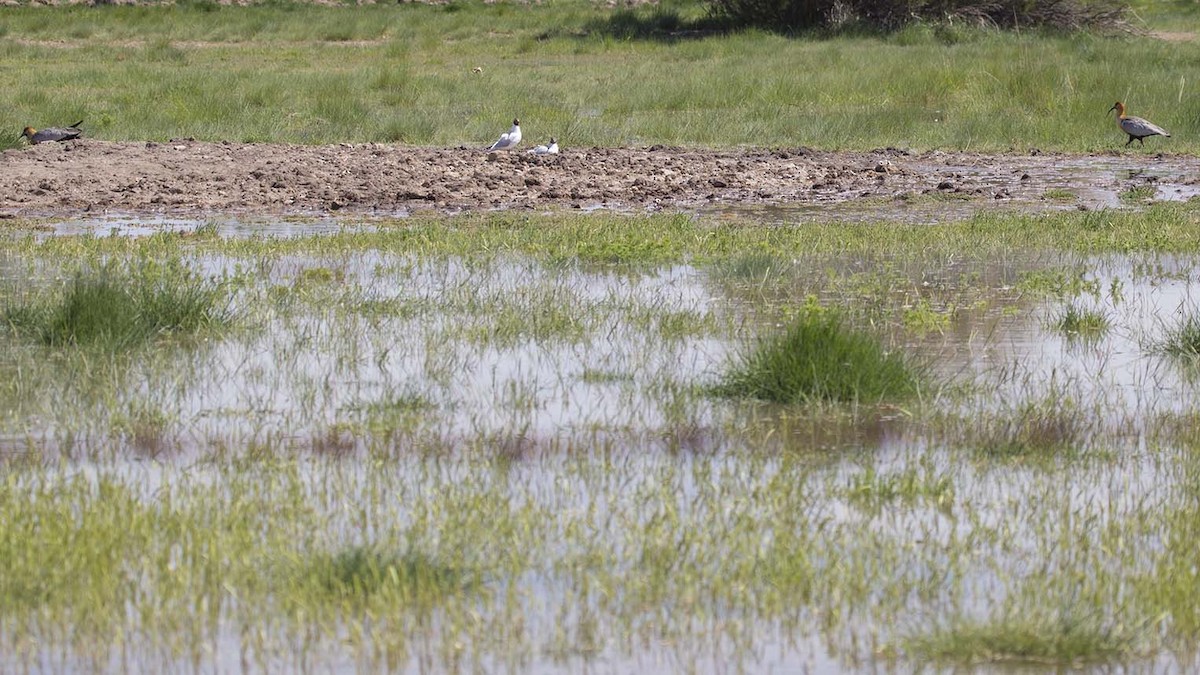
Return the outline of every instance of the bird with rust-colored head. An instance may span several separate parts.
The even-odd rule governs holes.
[[[1129,136],[1126,147],[1136,139],[1144,147],[1144,137],[1159,135],[1166,137],[1170,137],[1169,133],[1162,128],[1140,117],[1130,116],[1125,115],[1125,105],[1118,100],[1107,112],[1117,111],[1117,125]]]
[[[36,144],[44,142],[63,141],[79,138],[83,131],[77,127],[82,126],[83,120],[81,120],[67,127],[57,127],[38,130],[31,127],[25,127],[21,135],[27,139],[31,144]]]

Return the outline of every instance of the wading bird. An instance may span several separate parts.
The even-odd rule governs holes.
[[[78,138],[82,134],[82,130],[77,128],[83,124],[83,119],[67,127],[59,127],[43,129],[39,131],[31,127],[25,127],[21,135],[28,139],[31,144],[37,144],[42,142],[55,141],[64,141]]]
[[[1117,111],[1117,121],[1119,126],[1129,137],[1126,147],[1136,139],[1144,147],[1144,137],[1159,135],[1166,137],[1170,137],[1169,133],[1160,127],[1142,118],[1125,115],[1125,105],[1118,100],[1107,112]]]
[[[498,140],[487,149],[488,151],[507,150],[513,149],[520,143],[522,136],[520,126],[519,119],[514,118],[513,125],[508,132],[501,135]]]
[[[537,155],[552,154],[559,154],[559,148],[555,138],[551,136],[549,145],[538,145],[526,152],[528,153]]]

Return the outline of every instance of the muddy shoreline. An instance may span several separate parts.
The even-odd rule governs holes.
[[[1150,185],[1165,199],[1189,199],[1200,180],[1200,158],[1116,151],[1100,154],[985,154],[935,151],[922,153],[891,149],[863,152],[828,152],[805,149],[701,149],[654,146],[641,148],[565,148],[561,155],[539,157],[520,152],[491,155],[477,148],[436,148],[381,144],[345,144],[326,146],[220,143],[192,141],[122,143],[84,139],[12,149],[0,153],[0,217],[73,217],[111,213],[183,214],[198,217],[213,213],[307,215],[343,212],[400,215],[429,210],[450,213],[494,209],[599,208],[645,211],[730,206],[827,206],[909,200],[962,200],[978,204],[1046,201],[1048,192],[1068,190],[1078,194],[1080,208],[1108,205],[1121,190]]]

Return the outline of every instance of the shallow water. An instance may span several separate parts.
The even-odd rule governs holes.
[[[994,167],[983,164],[921,162],[914,165],[915,170],[942,178],[948,189],[926,189],[920,192],[901,191],[891,198],[834,191],[817,194],[804,203],[784,204],[762,203],[713,204],[696,209],[702,215],[782,225],[800,222],[871,222],[934,223],[968,219],[982,210],[1002,209],[1025,213],[1067,210],[1137,209],[1155,201],[1187,201],[1200,195],[1196,177],[1198,167],[1194,158],[1128,156],[1059,157],[1052,156],[1006,157]],[[1145,198],[1134,200],[1121,199],[1132,189],[1153,190]]]
[[[282,257],[264,268],[234,257],[210,255],[189,261],[201,273],[221,275],[242,267],[262,270],[236,299],[250,327],[216,343],[171,347],[105,376],[117,382],[98,397],[74,363],[45,363],[39,354],[13,349],[0,364],[6,377],[46,377],[5,403],[0,448],[5,454],[47,451],[68,457],[67,473],[115,477],[151,501],[172,484],[222,485],[229,457],[259,446],[301,458],[300,485],[333,540],[352,540],[409,528],[427,503],[464,485],[547,515],[546,565],[504,582],[520,590],[525,643],[505,650],[481,645],[473,657],[480,669],[540,672],[675,670],[777,672],[909,671],[915,664],[878,655],[890,643],[949,616],[983,617],[1045,573],[1077,574],[1076,556],[1111,545],[1105,530],[1177,502],[1181,477],[1165,455],[1148,452],[1146,436],[1164,413],[1188,413],[1198,407],[1194,372],[1151,349],[1175,319],[1193,310],[1200,257],[1118,256],[982,263],[953,275],[982,279],[985,309],[959,311],[945,331],[900,337],[943,378],[967,385],[967,394],[941,402],[946,412],[969,420],[1008,415],[1029,403],[1070,399],[1105,457],[1064,466],[991,465],[975,461],[954,434],[928,433],[902,414],[842,421],[708,399],[694,388],[711,382],[753,337],[771,328],[772,308],[750,307],[738,283],[713,269],[681,264],[640,271],[546,264],[518,256],[479,260],[375,252]],[[643,567],[643,541],[632,537],[668,512],[677,523],[671,541],[705,529],[753,542],[732,551],[680,547],[681,560],[722,570],[722,555],[767,555],[790,514],[820,572],[849,585],[854,565],[873,586],[852,600],[818,597],[777,610],[700,599],[694,618],[674,594],[650,610],[621,598],[583,594],[583,604],[601,617],[592,646],[581,647],[555,631],[585,625],[574,566],[599,548],[614,557],[612,573],[635,581]],[[337,640],[317,641],[301,655],[284,645],[264,668],[358,671],[361,658]],[[1137,530],[1129,556],[1089,558],[1090,573],[1131,574],[1151,571],[1163,537]],[[1082,292],[1050,299],[1017,291],[1012,281],[1027,272],[1062,267],[1080,271]],[[199,660],[201,669],[240,671],[248,639],[228,619]],[[1093,340],[1063,335],[1048,326],[1068,302],[1105,312],[1113,329]],[[440,647],[444,634],[424,626],[410,670],[454,670]],[[189,668],[189,659],[148,648],[129,647],[99,663]],[[64,671],[96,665],[88,656],[58,645],[37,652],[42,670]],[[1129,669],[1188,673],[1196,658],[1162,651]],[[888,479],[909,473],[927,490],[908,500],[880,497]],[[345,500],[382,491],[389,495],[364,528]],[[165,423],[140,436],[125,421],[139,410],[159,412]],[[941,577],[948,583],[922,595],[902,589]],[[812,265],[854,271],[861,261],[834,260]],[[7,268],[6,284],[21,282],[19,265]],[[785,489],[781,504],[757,497]],[[449,518],[434,537],[455,535]],[[928,489],[945,479],[953,492]],[[1065,531],[1079,548],[1061,546]],[[998,665],[983,672],[1022,672]]]

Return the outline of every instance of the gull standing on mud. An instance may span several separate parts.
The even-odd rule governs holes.
[[[42,142],[71,140],[77,138],[82,134],[82,130],[78,128],[82,125],[83,120],[81,120],[67,127],[58,127],[43,129],[39,131],[31,127],[25,127],[21,135],[26,138],[32,144],[37,144]]]
[[[498,140],[487,149],[489,151],[506,150],[510,150],[514,148],[520,143],[522,136],[520,126],[519,119],[514,118],[513,125],[508,132],[501,135]]]
[[[1126,147],[1136,139],[1144,147],[1144,137],[1159,135],[1166,137],[1170,137],[1169,133],[1160,127],[1140,117],[1130,116],[1125,116],[1125,105],[1118,100],[1107,112],[1117,111],[1117,121],[1119,126],[1129,137]]]
[[[538,145],[527,151],[527,153],[536,155],[553,154],[559,154],[559,149],[558,144],[555,138],[551,136],[549,145]]]

